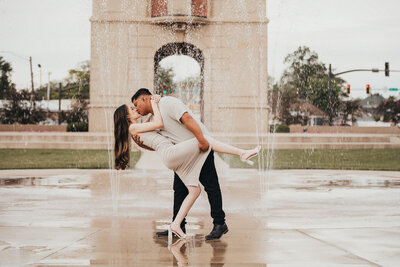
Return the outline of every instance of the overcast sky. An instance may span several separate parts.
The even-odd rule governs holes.
[[[357,68],[384,68],[384,62],[389,61],[391,69],[400,70],[400,0],[268,0],[267,5],[267,15],[270,20],[269,29],[269,74],[277,80],[284,69],[283,60],[286,55],[302,45],[306,45],[319,54],[321,61],[327,64],[331,63],[336,72]],[[0,0],[0,55],[12,64],[14,70],[12,78],[19,88],[29,87],[29,56],[33,57],[35,80],[35,85],[39,84],[39,70],[37,64],[42,64],[42,83],[46,83],[50,71],[52,79],[62,79],[66,77],[69,69],[77,67],[81,61],[90,60],[90,32],[91,0]],[[377,73],[350,73],[342,76],[351,85],[353,96],[365,96],[365,84],[370,83],[372,91],[387,95],[385,88],[400,88],[400,73],[391,73],[390,77],[385,77],[383,72]],[[180,72],[187,68],[182,62]],[[391,94],[399,95],[399,92]]]

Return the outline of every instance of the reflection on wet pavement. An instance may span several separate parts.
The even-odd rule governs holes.
[[[364,266],[396,266],[400,260],[400,172],[339,171],[319,170],[272,171],[268,173],[240,169],[225,171],[220,177],[227,223],[231,231],[219,240],[205,241],[204,237],[213,229],[207,197],[204,191],[187,218],[187,230],[194,236],[189,240],[174,239],[174,244],[168,247],[167,238],[156,237],[154,232],[166,229],[171,220],[172,202],[172,174],[168,171],[128,171],[117,174],[109,170],[28,170],[0,171],[0,266],[165,266]]]
[[[4,178],[0,179],[0,186],[11,186],[20,185],[29,186],[40,185],[40,180],[43,178],[37,177],[16,177],[14,178]]]

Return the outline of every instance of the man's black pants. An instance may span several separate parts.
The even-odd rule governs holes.
[[[215,167],[214,160],[214,151],[211,150],[201,170],[199,181],[204,187],[204,188],[207,193],[209,202],[211,210],[211,215],[214,224],[221,224],[221,225],[225,223],[225,214],[222,208],[222,197],[217,174]],[[180,178],[175,172],[174,174],[174,185],[173,183],[174,197],[173,218],[174,220],[184,200],[188,194],[188,191],[185,185]],[[185,218],[180,225],[183,226],[186,224]]]

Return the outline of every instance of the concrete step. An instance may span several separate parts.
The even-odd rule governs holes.
[[[22,141],[27,140],[31,142],[38,141],[49,141],[47,140],[62,141],[73,142],[77,141],[86,142],[108,142],[108,140],[113,141],[113,136],[106,134],[74,133],[38,133],[32,132],[26,133],[4,132],[0,132],[0,141]]]
[[[16,141],[1,141],[0,148],[7,149],[84,149],[103,150],[112,149],[112,145],[105,142],[77,142],[59,141],[59,142],[51,140],[46,142],[38,141],[22,141],[24,142]]]
[[[277,143],[267,148],[272,149],[381,149],[400,148],[400,143],[395,144],[393,143],[377,143],[373,142],[367,143],[347,143]]]
[[[400,148],[400,136],[389,134],[373,134],[369,135],[365,134],[269,134],[260,135],[250,134],[224,134],[218,133],[213,135],[215,139],[243,148],[250,148],[256,146],[259,142],[266,148],[285,149],[332,148]],[[63,149],[112,149],[114,141],[112,134],[104,133],[60,133],[50,132],[46,133],[36,132],[0,132],[0,148],[18,148],[27,149],[40,148]],[[138,148],[132,141],[132,150],[138,150]]]
[[[263,148],[270,149],[358,149],[373,148],[377,149],[386,148],[400,148],[400,144],[379,142],[381,143],[372,142],[368,143],[315,143],[293,142],[281,142],[283,143],[265,144]],[[7,149],[85,149],[102,150],[113,149],[113,144],[94,142],[53,142],[22,142],[6,141],[0,143],[0,148]],[[238,143],[234,146],[243,147],[250,147],[255,146],[255,144],[249,143]],[[132,151],[137,151],[140,149],[134,145],[131,146]]]

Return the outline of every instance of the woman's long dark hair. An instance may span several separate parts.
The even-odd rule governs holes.
[[[114,113],[114,131],[115,143],[114,147],[115,159],[115,169],[120,170],[125,170],[128,165],[129,167],[130,153],[130,146],[129,123],[127,107],[126,105],[122,105],[116,109]]]

